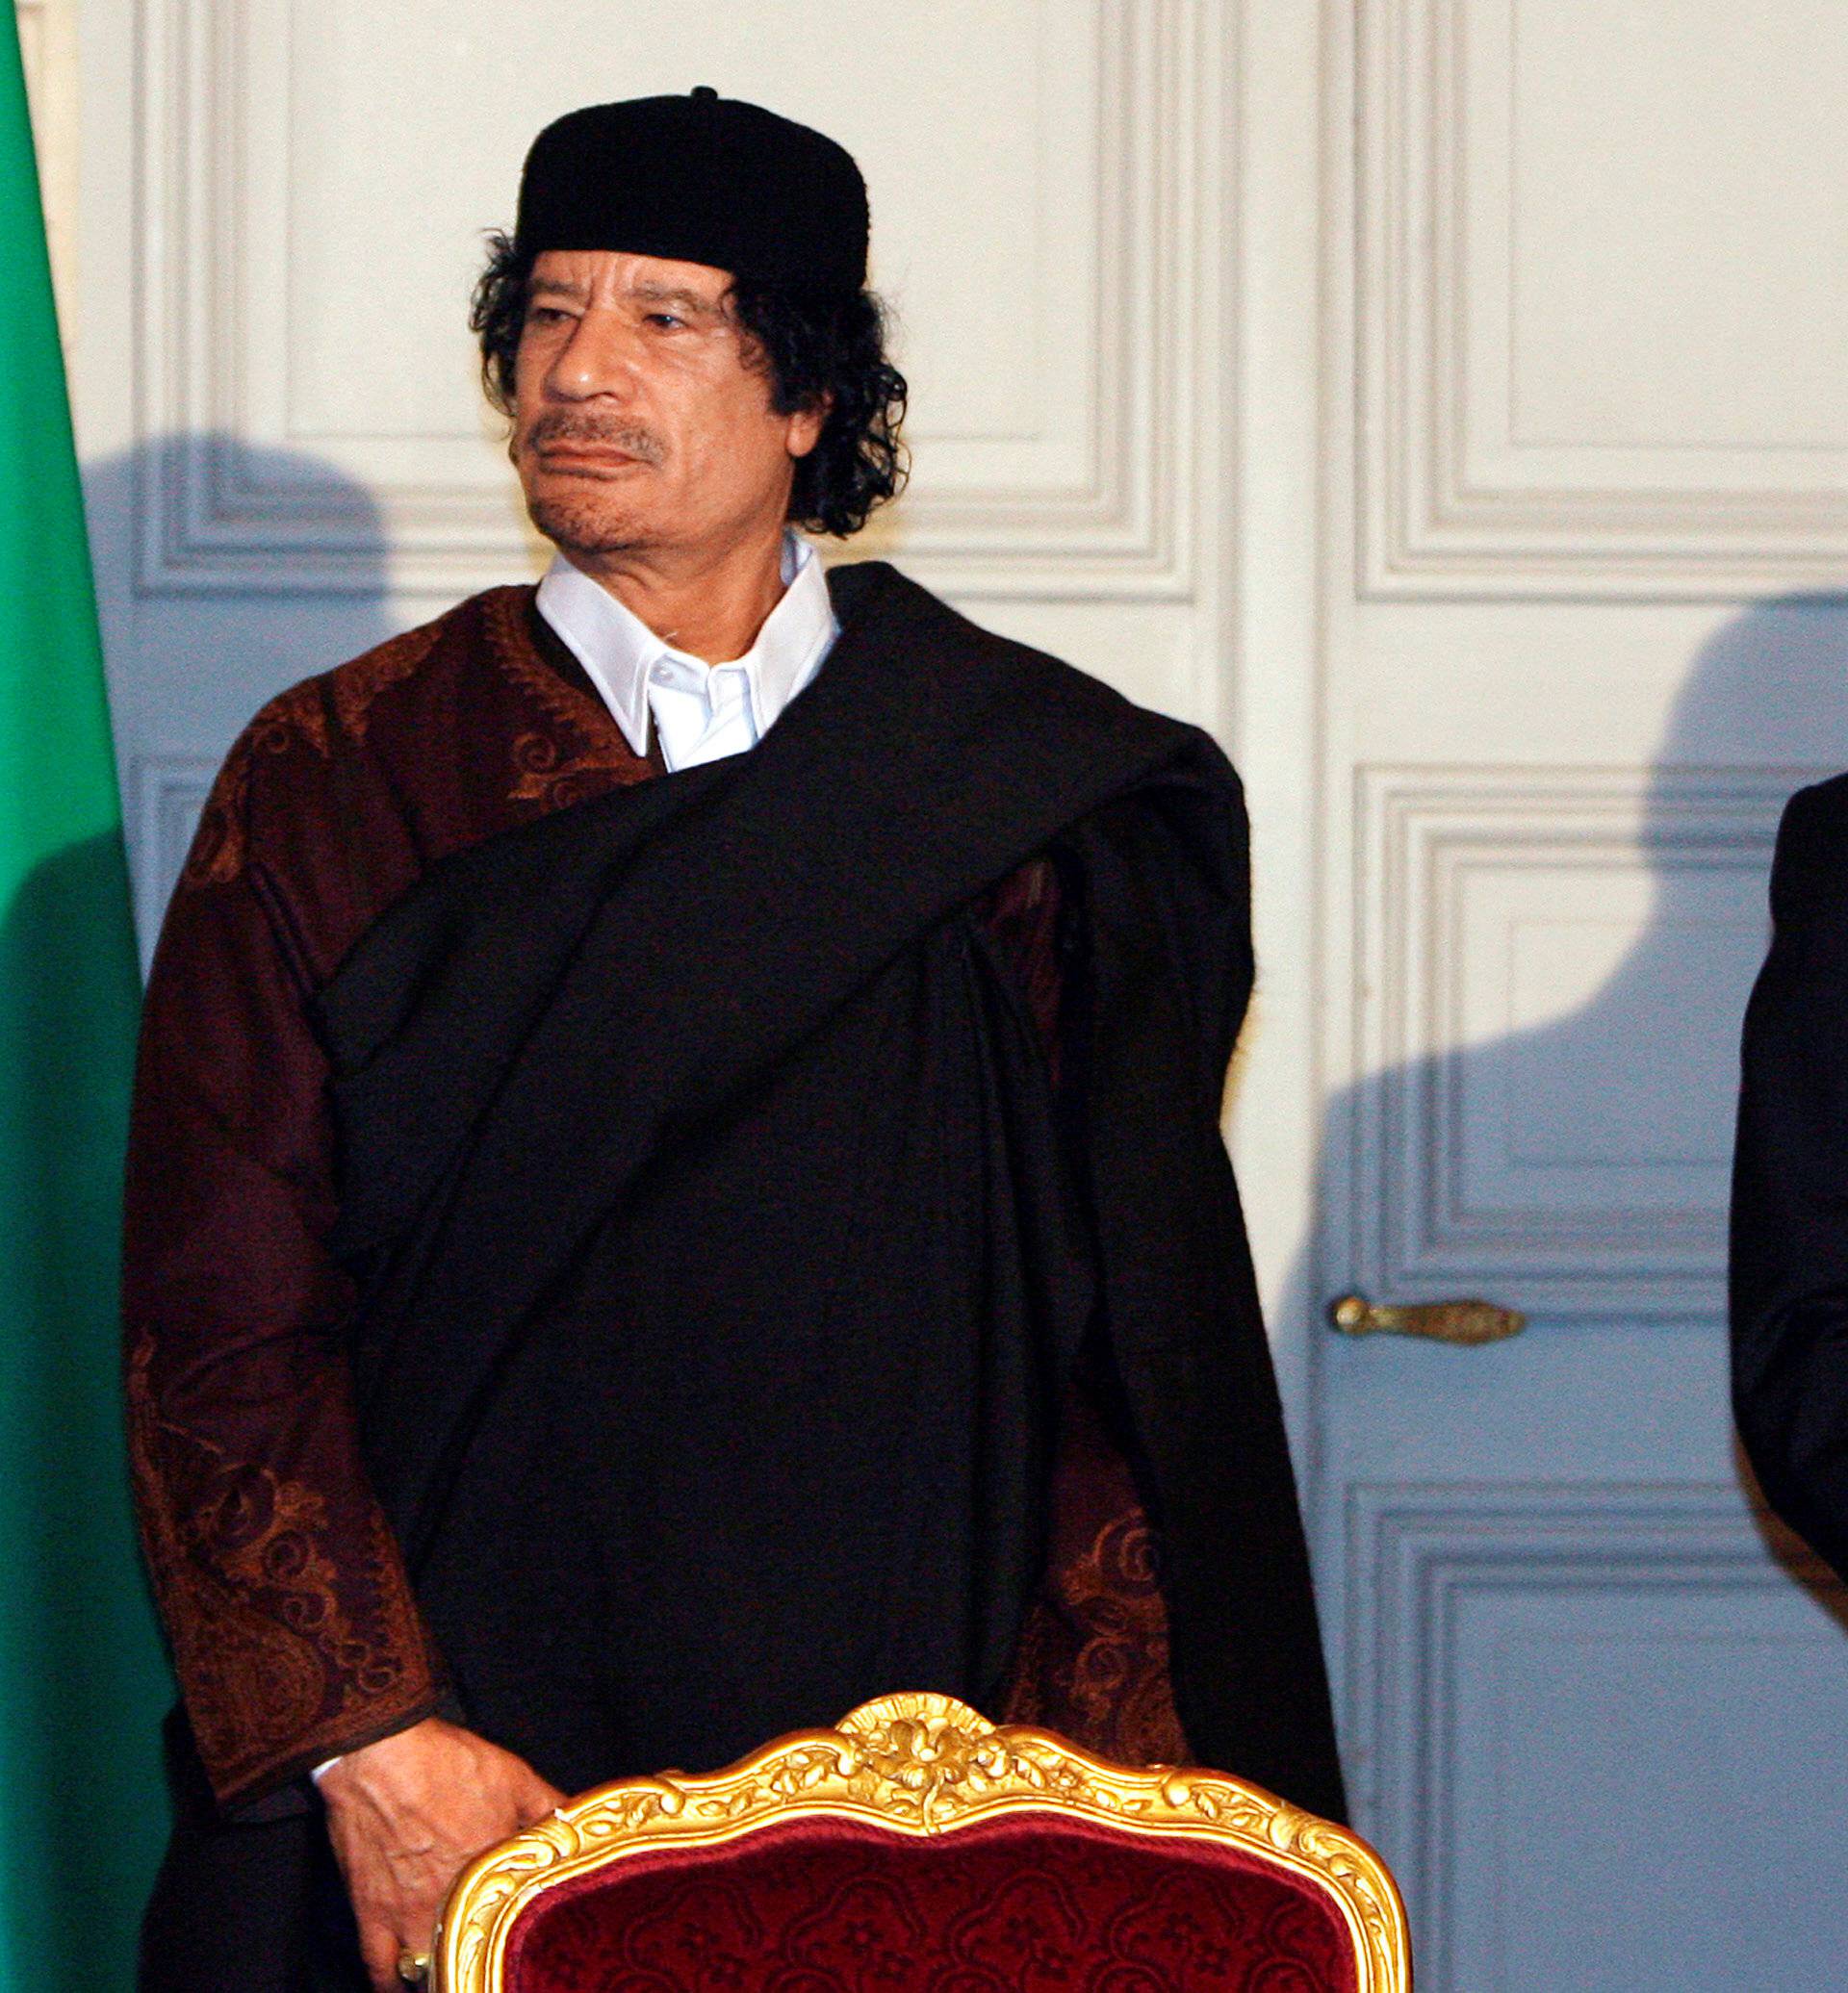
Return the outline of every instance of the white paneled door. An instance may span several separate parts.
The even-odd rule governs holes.
[[[1740,1014],[1766,938],[1765,882],[1779,808],[1792,787],[1848,757],[1848,15],[1820,0],[1768,0],[1746,11],[1703,0],[1366,0],[1322,21],[1321,678],[1315,988],[1321,1018],[1319,1222],[1284,1317],[1319,1338],[1303,1421],[1315,1444],[1318,1550],[1355,1799],[1409,1896],[1426,1993],[1816,1987],[1847,1983],[1848,1904],[1831,1878],[1848,1850],[1848,1639],[1841,1590],[1767,1529],[1741,1484],[1725,1396],[1725,1221]],[[1402,1307],[1473,1297],[1527,1314],[1521,1335],[1469,1348],[1391,1333],[1348,1340],[1307,1324],[1345,1291]]]
[[[962,606],[1219,733],[1245,772],[1254,819],[1262,984],[1237,1074],[1235,1140],[1310,1506],[1354,1803],[1411,1898],[1424,1993],[1814,1987],[1844,1982],[1848,1639],[1836,1592],[1768,1534],[1740,1485],[1724,1397],[1723,1229],[1736,1025],[1764,936],[1763,885],[1780,801],[1802,779],[1848,765],[1848,15],[1827,0],[583,0],[382,8],[357,0],[82,0],[75,39],[41,37],[54,102],[82,103],[50,183],[75,288],[79,412],[142,921],[150,934],[212,769],[243,719],[272,690],[538,563],[475,378],[464,312],[485,228],[509,222],[526,140],[576,103],[707,83],[823,126],[860,157],[873,190],[876,278],[897,306],[914,396],[912,493],[869,544]],[[1328,1304],[1346,1293],[1399,1307],[1472,1297],[1527,1314],[1522,1334],[1475,1347],[1330,1329]]]

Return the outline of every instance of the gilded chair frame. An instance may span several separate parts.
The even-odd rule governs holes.
[[[669,1773],[604,1785],[477,1858],[457,1879],[437,1932],[431,1964],[436,1993],[504,1993],[504,1958],[512,1926],[540,1893],[648,1849],[706,1847],[739,1838],[776,1822],[807,1817],[862,1821],[904,1835],[938,1836],[1007,1814],[1043,1812],[1158,1838],[1206,1839],[1245,1852],[1311,1882],[1336,1908],[1348,1931],[1356,1963],[1357,1993],[1410,1993],[1409,1941],[1402,1904],[1389,1872],[1364,1841],[1346,1829],[1223,1774],[1160,1767],[1136,1770],[1099,1760],[1052,1733],[1023,1725],[997,1726],[948,1697],[919,1693],[889,1696],[856,1709],[834,1729],[791,1732],[719,1774],[691,1776]]]

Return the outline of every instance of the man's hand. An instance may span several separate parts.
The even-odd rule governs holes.
[[[462,1728],[434,1716],[343,1756],[320,1777],[329,1834],[357,1916],[362,1953],[376,1993],[402,1993],[397,1966],[401,1950],[427,1953],[444,1898],[463,1866],[483,1849],[548,1815],[566,1799],[519,1757]]]

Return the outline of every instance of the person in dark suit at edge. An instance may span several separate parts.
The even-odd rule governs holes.
[[[1802,790],[1786,805],[1777,841],[1769,894],[1774,933],[1745,1018],[1731,1223],[1730,1293],[1733,1406],[1741,1441],[1769,1505],[1839,1574],[1848,1576],[1848,774]]]

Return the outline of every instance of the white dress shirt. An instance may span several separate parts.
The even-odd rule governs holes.
[[[821,563],[811,546],[785,533],[783,559],[783,593],[744,657],[711,665],[671,647],[603,587],[561,555],[555,556],[537,592],[538,611],[581,663],[635,754],[647,754],[651,723],[658,732],[665,765],[672,772],[729,756],[752,747],[818,671],[838,631]]]

